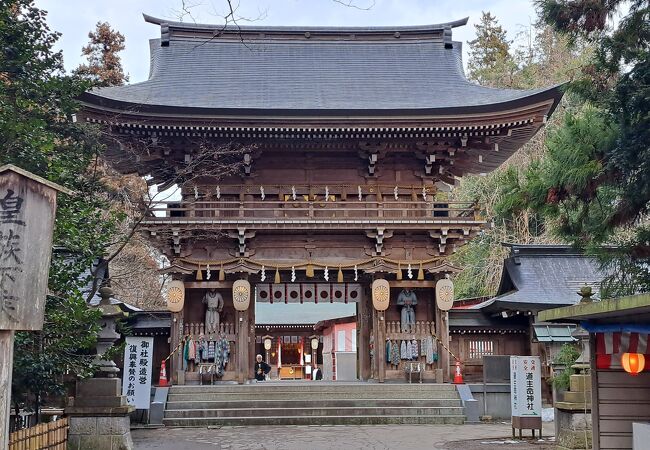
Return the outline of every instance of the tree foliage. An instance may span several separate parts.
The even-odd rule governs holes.
[[[55,246],[65,248],[67,252],[54,252],[51,266],[44,328],[41,332],[17,333],[16,338],[12,396],[15,402],[38,401],[45,396],[62,392],[65,373],[85,375],[91,370],[89,351],[93,348],[97,331],[97,313],[88,309],[81,292],[87,281],[83,275],[110,242],[110,238],[120,218],[108,205],[104,187],[93,166],[102,147],[97,130],[75,122],[73,118],[77,108],[76,97],[89,88],[90,84],[78,76],[65,74],[61,54],[52,48],[60,35],[48,29],[45,12],[36,8],[31,0],[0,0],[0,41],[4,43],[0,51],[0,164],[12,163],[71,189],[75,194],[59,196],[54,235]]]
[[[600,256],[610,275],[604,285],[607,289],[606,295],[617,295],[650,289],[650,228],[647,222],[650,187],[650,4],[646,1],[628,1],[629,11],[621,18],[616,28],[609,27],[609,19],[620,9],[621,1],[572,1],[543,0],[537,2],[543,19],[575,43],[581,40],[591,43],[595,48],[593,55],[568,88],[588,104],[583,111],[565,116],[561,126],[547,142],[548,151],[544,158],[511,184],[505,187],[505,196],[500,208],[504,214],[515,213],[523,207],[531,208],[553,222],[556,235]],[[605,244],[616,244],[605,251],[598,248]]]
[[[93,82],[94,85],[103,87],[121,85],[127,82],[129,77],[124,73],[119,52],[125,49],[125,38],[120,32],[113,30],[108,22],[98,22],[94,31],[89,32],[88,36],[90,40],[89,44],[82,49],[82,55],[87,58],[88,63],[80,65],[75,71],[76,74]]]
[[[549,232],[547,219],[538,212],[528,207],[519,208],[515,211],[504,213],[502,203],[507,190],[500,188],[511,184],[546,152],[544,143],[548,130],[555,128],[560,121],[561,111],[574,109],[579,105],[574,97],[566,95],[556,113],[542,129],[501,167],[485,176],[464,176],[453,194],[456,199],[467,201],[477,201],[483,208],[483,216],[494,222],[493,226],[461,248],[454,257],[454,261],[465,269],[456,279],[456,286],[459,297],[488,296],[494,294],[499,284],[503,260],[508,250],[500,245],[504,242],[533,243],[557,243],[560,239]],[[470,48],[468,64],[470,77],[494,87],[527,89],[559,84],[573,78],[584,64],[591,50],[587,46],[577,45],[570,49],[567,39],[550,27],[540,23],[518,34],[514,41],[510,41],[495,17],[488,13],[484,13],[482,22],[477,28],[477,38],[469,42]],[[485,55],[498,55],[498,57],[485,57]]]

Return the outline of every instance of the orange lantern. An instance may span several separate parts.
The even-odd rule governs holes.
[[[637,353],[624,353],[621,358],[621,362],[624,370],[632,375],[636,375],[644,370],[645,364],[645,358],[643,354]]]

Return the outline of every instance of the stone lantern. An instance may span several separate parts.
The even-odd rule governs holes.
[[[112,291],[107,285],[99,289],[101,300],[97,308],[102,314],[100,321],[101,329],[98,335],[96,363],[99,367],[94,378],[78,380],[74,402],[66,408],[66,413],[69,417],[70,423],[68,448],[81,450],[90,449],[117,448],[125,450],[134,449],[130,433],[130,413],[134,411],[134,407],[127,404],[126,398],[121,391],[121,380],[117,377],[120,371],[113,361],[101,359],[106,352],[121,337],[116,331],[116,321],[126,315],[118,306],[110,303]]]
[[[113,378],[118,376],[120,370],[112,360],[101,359],[102,357],[113,345],[121,336],[116,330],[116,321],[127,315],[116,305],[111,304],[110,299],[113,293],[112,289],[108,286],[104,286],[99,289],[99,293],[101,300],[97,308],[102,314],[100,321],[101,330],[98,335],[96,347],[97,351],[97,356],[95,362],[99,368],[95,377],[102,377]]]

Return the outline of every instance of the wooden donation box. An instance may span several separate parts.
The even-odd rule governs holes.
[[[288,365],[280,367],[279,376],[280,379],[289,379],[293,380],[298,379],[303,379],[303,367],[299,365]]]

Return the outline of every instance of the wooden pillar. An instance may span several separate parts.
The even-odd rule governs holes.
[[[0,330],[0,428],[0,450],[7,449],[9,444],[9,419],[11,407],[11,388],[12,380],[13,358],[14,330]]]
[[[369,299],[364,289],[364,294],[357,305],[357,319],[359,334],[359,338],[357,341],[358,351],[359,353],[360,379],[365,381],[371,378],[370,340],[370,336],[372,331],[372,307],[369,303]]]
[[[385,318],[385,312],[381,311],[377,311],[373,309],[374,314],[376,318],[375,347],[375,358],[377,366],[377,379],[382,384],[385,380],[386,371],[385,348],[386,327]]]
[[[436,335],[448,349],[450,340],[449,334],[448,313],[440,310],[437,306],[435,306],[436,328]],[[450,381],[450,356],[447,350],[438,342],[439,367],[443,372],[443,379],[446,383]]]
[[[236,315],[236,327],[237,343],[236,341],[238,359],[237,370],[237,380],[239,384],[243,384],[248,377],[249,373],[252,369],[249,362],[249,344],[248,340],[249,334],[249,310],[244,311],[238,311]]]
[[[183,334],[181,328],[183,327],[182,322],[182,313],[172,313],[172,319],[170,333],[170,352],[174,350],[180,344]],[[172,380],[172,383],[178,383],[178,378],[177,371],[182,370],[182,362],[183,348],[179,348],[173,356],[169,360],[166,368],[168,376],[168,378]]]
[[[248,326],[249,330],[248,337],[248,350],[246,363],[249,368],[247,374],[252,373],[251,371],[253,370],[256,353],[255,349],[256,345],[255,320],[255,310],[254,295],[255,294],[251,293],[251,303],[248,310]],[[265,359],[266,364],[270,364],[270,360]],[[254,288],[252,286],[251,290],[254,292]]]

